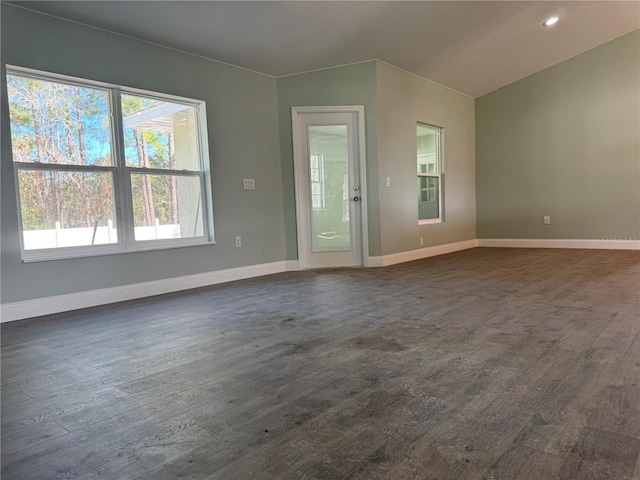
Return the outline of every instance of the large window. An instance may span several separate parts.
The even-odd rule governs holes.
[[[418,224],[438,223],[442,222],[442,129],[438,127],[417,123],[417,171],[418,193]]]
[[[48,258],[197,244],[212,241],[212,222],[209,211],[208,164],[206,134],[203,102],[134,90],[21,69],[7,67],[7,81],[13,156],[18,192],[21,244],[24,259]]]

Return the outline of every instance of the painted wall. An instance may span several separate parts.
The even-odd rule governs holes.
[[[276,79],[249,71],[2,4],[1,33],[2,78],[0,187],[1,301],[7,303],[297,258],[297,248],[291,120],[291,106],[364,105],[366,114],[367,191],[369,254],[376,257],[420,249],[419,237],[423,237],[425,248],[479,238],[639,238],[640,230],[640,30],[475,100],[376,60]],[[216,245],[30,263],[21,263],[17,231],[18,225],[6,95],[5,64],[32,68],[207,101]],[[417,225],[416,121],[444,127],[444,223]],[[256,178],[256,191],[243,191],[241,178]],[[542,226],[542,215],[552,216],[552,225]],[[241,235],[243,247],[236,250],[233,237]]]
[[[472,98],[420,78],[383,62],[377,62],[378,161],[378,189],[380,193],[380,222],[382,255],[420,249],[419,239],[422,235],[425,247],[476,239],[475,188],[475,145],[474,102]],[[416,122],[426,123],[444,128],[444,222],[439,224],[418,225],[417,156]],[[391,178],[391,186],[386,188],[386,176]]]
[[[1,301],[5,303],[212,271],[227,268],[285,260],[284,222],[276,82],[273,78],[50,17],[30,12],[3,4],[1,22],[2,96],[1,165]],[[20,66],[203,100],[207,103],[216,245],[30,263],[21,263],[17,231],[18,227],[5,82],[5,64]],[[256,178],[256,191],[243,191],[242,178]],[[242,248],[236,250],[234,242],[235,235],[242,235]]]
[[[639,239],[640,232],[640,29],[477,99],[476,104],[478,238],[551,239]],[[551,215],[551,225],[543,225],[544,215]]]
[[[419,236],[425,237],[424,247],[475,239],[475,191],[474,104],[471,98],[415,76],[377,60],[286,77],[277,79],[280,110],[280,135],[283,154],[283,179],[287,228],[287,258],[295,258],[297,250],[296,236],[292,141],[291,136],[291,106],[306,106],[365,105],[366,122],[367,182],[367,199],[370,257],[419,249]],[[418,121],[445,127],[445,160],[446,164],[445,193],[446,222],[438,225],[418,225],[418,214],[416,169],[416,125]],[[387,175],[392,179],[391,187],[384,186]]]
[[[380,255],[380,212],[378,198],[378,161],[376,93],[376,61],[362,63],[278,78],[279,121],[280,125],[280,144],[282,148],[282,179],[286,228],[287,259],[297,259],[297,245],[294,179],[294,169],[291,118],[291,106],[324,106],[365,105],[365,125],[367,168],[367,202],[369,230],[369,254],[373,256]]]

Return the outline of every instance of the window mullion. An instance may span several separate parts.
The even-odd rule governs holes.
[[[112,172],[116,170],[114,166],[83,165],[46,163],[26,162],[14,162],[14,166],[17,170],[21,170],[61,172]]]
[[[127,171],[130,173],[148,174],[155,175],[183,176],[198,176],[202,175],[202,171],[190,170],[173,170],[165,168],[158,168],[136,167],[126,167]]]
[[[116,168],[115,178],[116,188],[116,207],[119,220],[118,231],[119,241],[123,243],[125,248],[129,248],[133,242],[133,232],[134,226],[132,208],[131,189],[129,175],[126,168],[125,155],[124,130],[122,119],[121,99],[120,90],[117,88],[111,88],[111,107],[114,153],[114,160]]]

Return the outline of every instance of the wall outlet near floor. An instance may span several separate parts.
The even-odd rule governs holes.
[[[235,239],[235,244],[236,248],[240,248],[242,245],[241,237],[240,236],[236,236]]]
[[[255,190],[255,179],[243,179],[243,189],[246,190]]]
[[[551,223],[551,217],[549,216],[544,216],[543,219],[544,224],[546,225],[550,225]]]
[[[424,246],[424,239],[421,235],[421,237],[419,237],[419,240],[420,246]]]

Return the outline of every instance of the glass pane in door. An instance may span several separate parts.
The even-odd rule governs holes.
[[[322,125],[308,126],[309,154],[309,182],[311,221],[312,252],[321,252],[351,250],[351,232],[349,215],[350,197],[358,192],[352,192],[349,177],[349,155],[348,134],[347,125]]]

